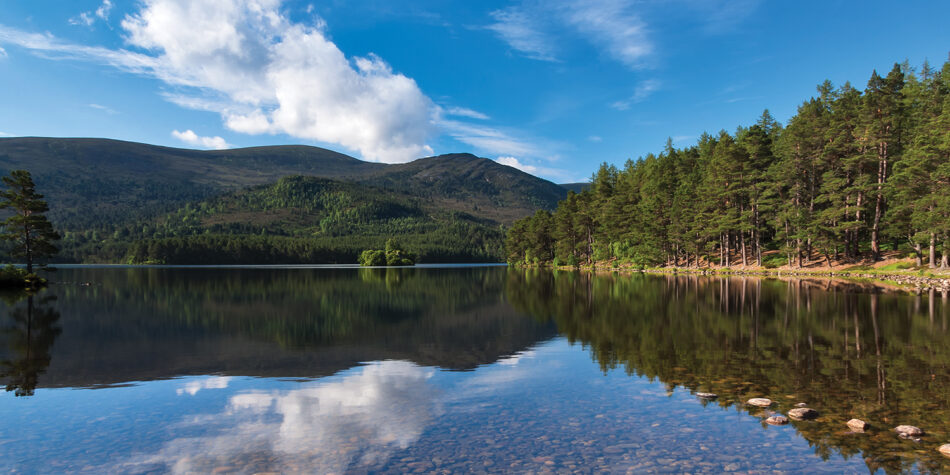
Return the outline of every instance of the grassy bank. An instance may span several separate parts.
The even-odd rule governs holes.
[[[733,267],[645,267],[624,263],[615,260],[598,262],[589,265],[569,266],[538,265],[544,267],[561,270],[583,270],[595,272],[638,272],[656,274],[675,274],[729,276],[752,276],[802,278],[828,278],[843,279],[859,283],[871,283],[882,286],[916,292],[933,290],[943,292],[950,292],[950,269],[917,268],[912,262],[901,261],[891,262],[882,262],[875,265],[859,265],[832,267],[820,267],[800,268],[792,267],[768,268],[755,266]]]

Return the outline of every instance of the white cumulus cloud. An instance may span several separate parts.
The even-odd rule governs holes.
[[[114,6],[111,0],[103,0],[102,4],[97,8],[95,12],[96,16],[103,20],[107,20],[109,17],[111,11]]]
[[[503,156],[496,159],[497,162],[504,165],[513,167],[528,173],[534,174],[537,173],[538,169],[537,167],[525,164],[520,162],[516,157],[508,156]]]
[[[173,84],[195,87],[198,98],[215,98],[219,104],[216,110],[230,129],[247,134],[284,133],[296,137],[337,144],[359,152],[370,161],[401,162],[433,153],[425,143],[431,128],[431,102],[411,79],[394,71],[378,56],[348,59],[323,33],[322,24],[310,25],[293,22],[282,13],[278,0],[146,0],[143,10],[122,20],[132,45],[151,51],[161,63],[160,74]]]
[[[286,134],[298,138],[337,144],[360,153],[365,159],[384,162],[403,162],[433,153],[426,141],[434,129],[435,106],[410,77],[394,72],[385,61],[374,55],[350,59],[326,36],[322,20],[310,25],[293,21],[282,12],[280,0],[144,0],[139,11],[125,17],[121,23],[128,45],[144,52],[70,44],[47,34],[30,33],[0,25],[0,42],[21,46],[49,59],[76,59],[103,63],[130,72],[152,76],[171,86],[178,105],[193,104],[220,114],[225,125],[236,132],[255,134]]]
[[[220,150],[230,148],[230,145],[220,136],[209,137],[197,135],[195,132],[189,129],[183,132],[174,129],[171,133],[173,137],[189,145],[202,148]]]

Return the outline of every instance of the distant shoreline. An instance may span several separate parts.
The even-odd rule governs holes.
[[[859,283],[874,283],[875,285],[918,293],[932,291],[950,293],[950,270],[937,269],[921,273],[916,271],[832,270],[825,268],[820,270],[794,269],[728,268],[693,268],[675,267],[639,268],[628,266],[614,266],[604,263],[600,265],[574,267],[566,266],[542,266],[553,269],[567,271],[616,272],[654,274],[658,275],[681,274],[709,276],[749,276],[785,278],[812,278],[843,279]]]
[[[127,264],[93,263],[88,264],[78,263],[50,264],[50,267],[61,269],[124,268],[186,269],[381,269],[398,268],[402,269],[423,268],[429,269],[467,267],[491,267],[506,266],[506,263],[423,263],[412,266],[385,266],[367,267],[356,264],[217,264]]]

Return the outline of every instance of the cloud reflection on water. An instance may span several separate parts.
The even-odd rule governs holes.
[[[436,370],[404,361],[384,361],[372,363],[327,382],[304,383],[301,388],[288,391],[259,391],[243,392],[230,397],[223,413],[195,417],[179,423],[175,432],[202,431],[209,435],[178,438],[167,443],[155,454],[138,457],[124,465],[123,471],[169,470],[176,473],[207,472],[217,467],[228,466],[238,472],[279,471],[304,471],[314,473],[339,473],[355,468],[371,469],[385,462],[397,450],[406,448],[418,440],[426,426],[442,412],[438,389],[428,382]],[[212,387],[212,383],[227,386],[227,381],[209,379],[196,382],[178,390],[180,394]]]
[[[179,395],[187,394],[191,396],[196,395],[199,391],[207,389],[226,389],[233,377],[212,376],[187,382],[183,387],[177,389],[176,392]]]

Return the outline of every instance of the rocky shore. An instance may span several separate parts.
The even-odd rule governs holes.
[[[868,280],[902,287],[906,290],[920,293],[934,291],[950,297],[950,275],[938,277],[934,276],[897,273],[834,271],[805,271],[783,270],[743,269],[699,269],[666,268],[662,269],[645,269],[640,272],[649,273],[682,273],[706,275],[744,275],[778,277],[807,278],[837,278],[851,280]]]
[[[625,266],[615,266],[605,263],[579,269],[594,271],[602,271],[635,272],[655,274],[679,274],[717,276],[759,276],[781,278],[839,279],[855,283],[870,283],[880,287],[887,287],[917,293],[939,292],[943,298],[950,298],[950,273],[942,274],[923,274],[897,271],[893,272],[875,271],[869,272],[865,271],[833,270],[824,269],[814,270],[743,268],[676,268],[672,267],[660,268],[637,268]],[[560,266],[559,270],[575,270],[571,267]]]

